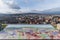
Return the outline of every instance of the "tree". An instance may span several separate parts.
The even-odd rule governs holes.
[[[0,31],[1,31],[8,25],[5,24],[0,24]]]

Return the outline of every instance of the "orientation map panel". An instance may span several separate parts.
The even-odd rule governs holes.
[[[28,27],[39,28],[46,29],[46,28],[50,29],[54,29],[54,27],[52,25],[48,24],[44,25],[42,24],[38,25],[26,24],[9,24],[5,27],[8,28],[12,28],[10,27],[14,28],[18,28],[23,27],[21,28]]]

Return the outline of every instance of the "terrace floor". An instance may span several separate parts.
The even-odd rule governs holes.
[[[59,38],[60,40],[60,34],[59,30],[55,30],[53,26],[49,24],[47,25],[24,25],[20,24],[22,25],[18,24],[14,25],[15,24],[8,24],[4,30],[0,31],[0,39],[52,39]],[[52,30],[51,31],[51,29],[52,29]],[[51,37],[52,36],[54,37]]]

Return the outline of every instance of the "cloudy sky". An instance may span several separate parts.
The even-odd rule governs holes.
[[[7,12],[11,13],[10,12],[12,13],[25,12],[29,11],[34,10],[42,11],[54,8],[56,8],[60,7],[60,0],[0,0],[0,13],[9,13]]]

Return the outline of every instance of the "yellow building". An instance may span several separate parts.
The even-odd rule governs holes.
[[[60,30],[60,24],[57,24],[57,29]]]

